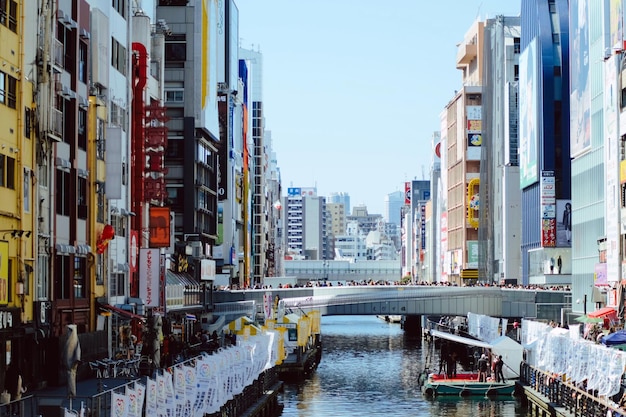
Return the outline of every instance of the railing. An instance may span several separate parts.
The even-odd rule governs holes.
[[[548,399],[549,402],[565,408],[569,412],[576,416],[593,417],[591,416],[605,417],[610,410],[613,415],[625,415],[626,411],[618,405],[609,399],[596,396],[598,391],[586,391],[577,387],[569,381],[564,381],[558,375],[554,375],[533,367],[525,363],[521,364],[520,381]]]

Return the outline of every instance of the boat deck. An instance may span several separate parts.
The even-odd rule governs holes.
[[[477,373],[462,373],[452,377],[442,374],[430,374],[424,383],[422,389],[425,394],[430,396],[435,395],[509,395],[514,392],[515,386],[514,381],[497,382],[489,377],[486,382],[479,382]]]

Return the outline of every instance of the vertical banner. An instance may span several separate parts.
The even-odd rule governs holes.
[[[554,171],[542,171],[541,176],[541,194],[540,198],[541,210],[541,231],[542,247],[556,247],[556,201],[555,180]]]
[[[411,203],[411,182],[405,182],[405,200],[404,204],[406,205],[410,205]]]
[[[7,241],[0,241],[0,304],[8,304],[8,292],[9,270],[8,266],[9,262],[9,245]]]
[[[159,289],[160,275],[160,260],[159,249],[145,248],[140,248],[140,261],[139,280],[140,298],[142,298],[146,307],[158,307],[161,298]]]

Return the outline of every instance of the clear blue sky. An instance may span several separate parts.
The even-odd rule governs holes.
[[[244,48],[258,50],[263,54],[263,100],[266,128],[271,131],[284,191],[290,186],[317,187],[318,194],[327,196],[332,192],[348,192],[352,206],[366,204],[369,212],[383,214],[385,194],[403,189],[404,182],[414,179],[428,179],[432,158],[431,139],[434,132],[440,130],[440,113],[461,86],[461,72],[455,68],[456,47],[475,20],[500,15],[519,16],[520,0],[387,0],[235,0],[239,10],[240,45]]]

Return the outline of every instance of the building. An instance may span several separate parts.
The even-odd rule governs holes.
[[[577,221],[595,224],[585,234],[594,237],[594,250],[597,255],[595,239],[604,234],[602,223],[596,216],[604,216],[603,199],[591,190],[597,191],[598,184],[603,183],[602,174],[581,173],[571,177],[570,155],[582,156],[583,147],[570,150],[570,137],[578,138],[587,131],[571,131],[569,119],[580,116],[589,119],[589,114],[582,116],[580,108],[573,108],[570,116],[570,97],[567,93],[570,86],[570,56],[575,57],[574,53],[570,54],[569,17],[568,10],[577,10],[576,3],[556,0],[546,7],[545,1],[529,1],[523,0],[521,12],[521,24],[519,98],[519,154],[520,188],[522,192],[522,236],[521,247],[523,283],[569,283],[572,262],[571,241],[568,237],[569,233],[563,228],[562,215],[566,207],[572,207],[571,184],[575,182],[578,190],[585,190],[587,200],[584,205],[590,211],[585,215],[579,213]],[[583,266],[588,260],[579,265],[579,271],[586,270],[587,280],[593,275],[593,265]],[[564,267],[560,274],[554,274],[554,262],[560,256]],[[587,91],[583,104],[589,105],[590,99]],[[571,66],[572,74],[581,69]],[[578,80],[574,78],[571,83],[574,89]],[[591,256],[588,245],[585,253]],[[584,27],[580,30],[586,33],[588,28]]]
[[[328,252],[328,242],[326,204],[325,198],[318,196],[316,188],[312,187],[288,187],[287,196],[283,197],[285,210],[284,219],[284,233],[286,254],[284,259],[292,259],[302,257],[309,260],[332,259],[332,254]]]
[[[343,204],[344,206],[345,213],[351,213],[350,197],[349,193],[345,192],[333,192],[328,196],[327,201],[328,203],[339,204]]]
[[[447,248],[444,254],[443,272],[450,282],[461,283],[463,279],[478,279],[478,238],[479,216],[480,168],[482,137],[482,83],[484,67],[484,22],[476,20],[471,26],[462,42],[458,45],[456,63],[457,69],[461,70],[463,87],[458,91],[447,105],[443,116],[442,137],[445,141],[445,147],[442,151],[445,155],[445,165],[441,168],[447,172],[441,176],[446,180],[446,206],[447,210],[446,241]]]
[[[483,73],[482,130],[482,140],[480,168],[480,184],[479,199],[480,203],[478,237],[479,242],[478,261],[479,279],[489,282],[522,283],[521,251],[521,198],[519,168],[518,101],[520,41],[520,18],[499,16],[485,21],[484,32],[484,57],[485,69]]]
[[[401,191],[395,191],[390,193],[385,196],[384,207],[385,211],[384,216],[385,222],[400,225],[401,221],[401,209],[404,204],[405,194]]]

